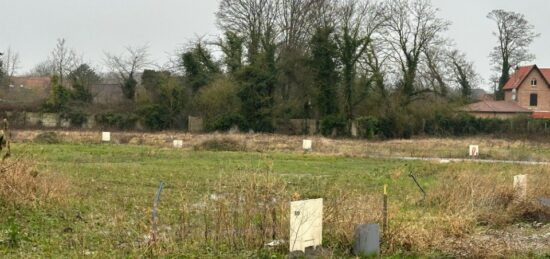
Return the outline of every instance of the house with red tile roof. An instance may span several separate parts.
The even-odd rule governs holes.
[[[523,114],[529,114],[535,118],[545,118],[550,119],[550,68],[540,68],[535,65],[518,67],[504,86],[503,89],[505,98],[504,101],[483,101],[466,106],[463,110],[467,111],[472,114],[479,117],[487,117],[508,118],[512,116]]]

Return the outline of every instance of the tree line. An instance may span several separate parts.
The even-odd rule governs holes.
[[[208,130],[224,130],[234,125],[243,130],[274,132],[274,125],[296,118],[317,119],[328,134],[350,134],[353,121],[386,121],[387,129],[397,137],[405,136],[419,122],[454,113],[455,108],[471,101],[472,90],[480,85],[481,80],[472,63],[445,34],[451,23],[440,17],[437,9],[427,0],[397,0],[377,1],[355,0],[220,0],[216,16],[221,35],[215,38],[200,38],[188,43],[187,47],[179,51],[169,66],[156,66],[150,62],[147,47],[127,47],[125,53],[118,55],[107,53],[104,62],[112,72],[110,76],[118,82],[128,103],[128,110],[142,120],[149,128],[156,130],[181,127],[187,115],[202,116]],[[48,61],[37,65],[32,73],[43,75],[55,75],[51,95],[44,105],[45,109],[57,111],[74,107],[71,102],[90,103],[89,87],[101,77],[60,39]],[[495,9],[487,16],[498,25],[494,33],[497,43],[490,55],[498,85],[495,89],[496,97],[502,98],[502,88],[515,67],[534,58],[527,48],[538,35],[522,14]],[[64,85],[73,86],[69,90]]]

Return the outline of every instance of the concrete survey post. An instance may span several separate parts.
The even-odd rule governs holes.
[[[183,146],[183,140],[173,140],[173,147],[176,148],[182,148]]]
[[[308,151],[312,151],[312,140],[304,139],[303,142],[303,148],[304,150],[310,152]]]
[[[378,224],[361,224],[356,227],[355,234],[355,240],[354,247],[353,251],[356,256],[367,256],[380,255],[380,230]]]
[[[479,157],[479,146],[477,145],[470,145],[469,148],[469,155],[471,158],[475,158]]]
[[[527,187],[528,189],[527,180],[527,175],[518,175],[514,176],[514,182],[513,184],[514,190],[518,198],[519,197],[521,199],[525,199],[527,195]]]
[[[102,142],[110,142],[111,140],[111,133],[109,132],[102,132]]]

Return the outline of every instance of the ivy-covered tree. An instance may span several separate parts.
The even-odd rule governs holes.
[[[63,112],[67,111],[69,102],[71,98],[71,92],[61,84],[57,75],[53,75],[51,79],[51,88],[49,97],[43,105],[43,110],[49,112]]]
[[[337,61],[338,48],[333,37],[334,29],[330,27],[323,27],[317,29],[310,42],[311,56],[310,67],[312,68],[314,75],[314,82],[317,87],[317,106],[319,114],[322,118],[329,115],[337,114],[339,110],[338,107],[337,88],[338,82],[338,74],[337,70],[338,66]]]
[[[274,130],[273,123],[273,111],[274,101],[273,94],[277,80],[277,73],[275,63],[275,55],[276,47],[274,43],[263,41],[263,50],[256,59],[254,63],[243,68],[237,77],[240,87],[239,95],[242,105],[242,113],[251,129],[262,132],[271,132]]]
[[[106,65],[116,74],[123,93],[126,98],[130,100],[134,100],[136,89],[138,83],[135,77],[136,73],[150,64],[148,56],[148,46],[145,45],[140,47],[126,47],[126,53],[122,55],[113,55],[106,52]]]
[[[74,101],[86,102],[88,103],[92,101],[93,97],[90,88],[92,85],[97,83],[101,80],[98,74],[87,64],[82,64],[79,66],[68,75],[68,77],[72,85],[73,91],[72,96]]]
[[[184,74],[194,93],[195,93],[202,87],[210,83],[216,74],[220,74],[221,70],[219,66],[214,60],[209,50],[205,47],[203,43],[199,41],[194,46],[194,47],[182,54],[182,65],[184,69]]]
[[[224,58],[223,59],[226,67],[229,74],[233,75],[242,67],[243,63],[243,49],[244,39],[235,32],[227,31],[225,34],[225,39],[220,41],[218,44],[224,54]]]
[[[150,97],[149,101],[144,104],[140,110],[144,124],[150,129],[155,130],[161,130],[171,128],[177,128],[179,123],[182,119],[187,97],[185,89],[178,78],[171,75],[170,72],[164,71],[145,70],[142,76],[142,83]]]

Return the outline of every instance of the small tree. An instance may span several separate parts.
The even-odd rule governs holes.
[[[90,66],[86,64],[81,64],[80,66],[69,74],[68,77],[72,84],[73,90],[73,98],[75,101],[88,102],[92,101],[93,97],[90,91],[90,87],[94,84],[100,81],[100,78]]]
[[[50,64],[53,69],[52,69],[58,79],[60,84],[63,84],[65,77],[81,63],[79,58],[76,53],[73,49],[69,49],[66,45],[66,40],[62,38],[57,40],[57,46],[52,50],[50,60]]]
[[[239,89],[232,79],[221,77],[199,91],[196,101],[197,107],[206,120],[207,124],[212,121],[220,117],[227,117],[233,114],[236,114],[240,112],[241,101],[237,95]]]
[[[55,74],[51,79],[51,88],[50,95],[47,101],[43,105],[43,110],[50,112],[65,112],[68,108],[68,104],[71,98],[71,92],[62,85],[61,84],[58,77]]]
[[[182,66],[184,69],[185,76],[187,80],[191,86],[194,93],[198,91],[202,87],[210,83],[214,76],[215,75],[221,72],[219,65],[214,61],[211,55],[209,50],[205,47],[203,43],[199,41],[199,42],[194,45],[195,46],[182,54],[181,61]]]
[[[148,46],[146,45],[139,47],[126,47],[126,53],[121,55],[114,55],[107,53],[105,62],[107,66],[111,68],[111,70],[115,72],[118,78],[123,93],[126,98],[130,100],[134,100],[137,84],[137,80],[134,78],[136,73],[145,67],[149,64],[148,51]]]
[[[142,76],[143,84],[150,96],[150,100],[145,102],[140,109],[140,113],[145,124],[150,129],[159,130],[176,127],[180,121],[183,110],[187,99],[186,91],[178,78],[174,77],[167,71],[163,71],[145,70]]]

